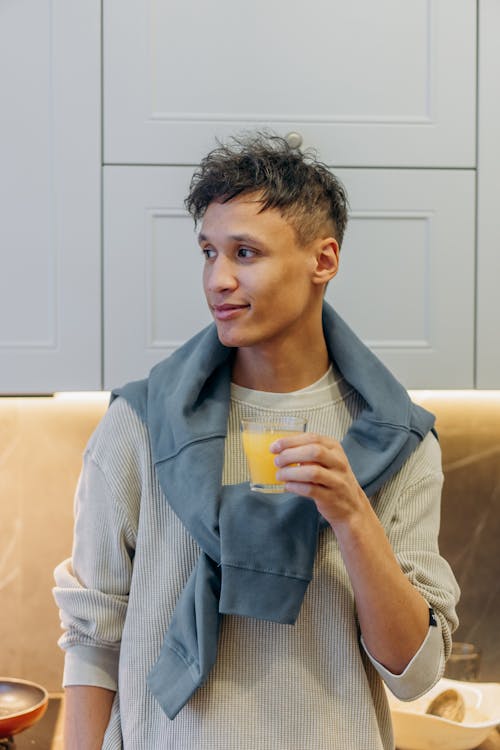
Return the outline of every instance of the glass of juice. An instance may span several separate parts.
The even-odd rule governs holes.
[[[275,454],[270,452],[270,445],[279,438],[306,431],[307,420],[301,417],[284,416],[262,419],[242,419],[241,424],[242,441],[250,473],[250,488],[254,491],[269,493],[276,493],[283,492],[284,482],[279,482],[276,478],[277,468],[274,463]]]

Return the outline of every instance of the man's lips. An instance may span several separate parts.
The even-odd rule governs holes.
[[[235,304],[224,303],[219,305],[212,305],[212,308],[214,316],[217,320],[228,320],[238,316],[244,310],[248,309],[249,305],[243,304],[239,305]]]

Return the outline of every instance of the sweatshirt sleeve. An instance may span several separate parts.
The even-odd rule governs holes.
[[[140,492],[140,481],[135,441],[120,439],[116,424],[126,406],[112,406],[91,440],[84,456],[83,465],[75,497],[75,521],[72,557],[62,562],[54,571],[55,583],[54,596],[60,611],[61,622],[64,632],[59,641],[60,647],[66,652],[63,685],[93,685],[116,690],[121,636],[126,614],[133,563]]]
[[[436,625],[430,626],[422,644],[405,669],[401,674],[393,674],[371,655],[361,636],[361,643],[369,659],[388,687],[400,700],[413,700],[426,692],[439,680],[442,675],[445,663],[442,630],[439,620],[435,620]]]
[[[392,479],[388,492],[395,500],[382,509],[383,522],[390,542],[401,569],[426,601],[432,611],[428,631],[422,644],[403,672],[398,675],[393,674],[370,655],[362,640],[363,647],[372,663],[390,690],[401,700],[414,700],[426,692],[442,677],[446,660],[451,650],[451,636],[459,624],[455,609],[460,595],[458,586],[449,564],[439,553],[438,538],[440,523],[441,495],[443,481],[439,443],[430,433],[401,472]]]

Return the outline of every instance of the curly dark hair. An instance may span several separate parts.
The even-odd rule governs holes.
[[[325,230],[333,234],[340,247],[348,218],[348,201],[345,189],[341,183],[326,166],[317,159],[313,151],[302,152],[291,147],[284,138],[264,131],[240,138],[234,137],[229,144],[220,144],[205,157],[192,177],[189,194],[185,201],[186,208],[197,223],[203,216],[210,203],[215,200],[226,202],[239,195],[257,193],[261,195],[262,211],[274,207],[294,226],[300,244],[306,244]]]

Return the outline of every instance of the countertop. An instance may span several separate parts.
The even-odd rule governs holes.
[[[49,696],[49,706],[43,718],[34,726],[15,736],[15,742],[9,750],[63,750],[63,693],[56,693]],[[500,750],[500,733],[494,730],[489,737],[475,750]]]

